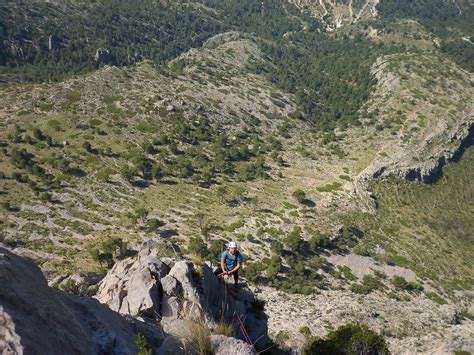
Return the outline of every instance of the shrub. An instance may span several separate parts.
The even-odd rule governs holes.
[[[270,259],[266,258],[264,260],[265,262],[262,261],[263,265],[267,265],[266,270],[266,276],[270,278],[274,278],[281,270],[281,261],[279,256],[275,256]]]
[[[135,338],[135,344],[137,348],[137,354],[140,355],[150,355],[152,354],[152,350],[148,348],[148,342],[147,340],[142,334],[138,333]]]
[[[426,297],[435,302],[441,305],[449,303],[447,301],[436,293],[434,292],[427,292],[425,293]]]
[[[266,301],[262,299],[261,299],[256,296],[252,304],[252,308],[254,312],[259,312],[259,311],[263,312],[264,310]]]
[[[379,279],[374,276],[367,274],[363,276],[362,284],[352,284],[351,287],[351,291],[355,293],[362,294],[368,294],[375,290],[377,290],[383,287],[383,285],[380,281]]]
[[[275,254],[276,255],[281,255],[283,248],[283,247],[282,243],[276,240],[272,240],[270,246],[272,250]]]
[[[240,228],[244,226],[245,225],[245,221],[241,219],[237,221],[229,224],[229,225],[224,226],[224,231],[229,232],[234,232],[235,230]]]
[[[285,239],[285,244],[287,245],[289,249],[293,251],[297,251],[302,241],[301,234],[301,230],[299,227],[295,226],[292,231]]]
[[[300,189],[296,189],[292,194],[292,195],[299,203],[303,202],[306,197],[306,195],[304,191]]]
[[[311,335],[311,332],[308,326],[304,326],[302,327],[298,330],[299,332],[300,333],[306,335]]]
[[[338,328],[338,329],[329,333],[326,339],[311,337],[303,350],[303,354],[386,354],[390,353],[383,337],[371,330],[364,324],[360,325],[352,324],[348,324]]]
[[[154,218],[153,218],[148,221],[148,227],[153,230],[154,230],[161,227],[165,225],[166,224],[162,221],[158,219]]]
[[[409,283],[408,281],[407,290],[409,291],[420,292],[424,289],[422,285],[415,281],[410,281]]]
[[[353,293],[367,295],[365,294],[369,294],[372,290],[369,288],[361,284],[357,284],[355,283],[353,284],[352,284],[350,289]]]
[[[339,190],[342,185],[340,182],[334,182],[318,187],[317,186],[317,191],[322,192],[330,192]]]
[[[358,278],[356,276],[352,274],[351,270],[348,266],[344,265],[338,265],[338,270],[340,270],[343,274],[345,279],[350,281],[354,281]]]
[[[209,253],[207,246],[204,242],[201,237],[194,237],[190,239],[188,247],[188,251],[193,254],[194,254],[203,258],[207,256]]]
[[[60,285],[60,289],[63,291],[70,293],[77,294],[79,290],[77,285],[76,284],[73,280],[68,280],[66,281]]]
[[[405,278],[401,276],[395,275],[392,280],[392,284],[398,289],[406,290],[408,283]]]
[[[110,175],[111,175],[115,172],[110,168],[103,168],[97,172],[96,177],[99,181],[103,182],[107,182],[109,179]]]
[[[403,277],[396,275],[392,278],[392,283],[397,289],[409,291],[419,292],[423,290],[423,286],[415,281],[413,281],[407,282]]]
[[[353,249],[353,252],[358,255],[365,256],[370,256],[370,251],[367,246],[366,246],[362,244],[358,244],[360,245],[356,245]]]

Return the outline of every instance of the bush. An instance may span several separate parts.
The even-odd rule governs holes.
[[[392,284],[398,289],[406,290],[408,283],[405,278],[397,275],[395,275],[392,280]]]
[[[162,221],[158,219],[154,218],[153,218],[148,221],[148,226],[151,230],[155,230],[165,225],[166,224]]]
[[[108,181],[110,177],[114,172],[111,168],[103,168],[97,172],[96,177],[99,181],[103,182],[107,182]]]
[[[205,258],[209,253],[207,246],[204,242],[201,237],[194,237],[190,239],[188,249],[189,252],[198,256]]]
[[[135,344],[137,348],[137,354],[140,355],[148,355],[152,354],[152,350],[149,349],[147,340],[142,334],[138,333],[135,338]]]
[[[306,197],[306,195],[304,191],[300,189],[296,189],[292,194],[292,195],[299,203],[303,202]]]
[[[329,333],[326,339],[312,337],[309,340],[303,351],[304,354],[336,354],[389,354],[388,348],[383,337],[371,330],[364,324],[360,325],[352,324],[348,324],[338,328],[338,329]]]
[[[283,247],[282,243],[276,240],[273,240],[270,245],[271,249],[275,254],[276,255],[281,255],[283,248]]]
[[[311,335],[311,332],[309,328],[310,327],[304,326],[302,327],[298,330],[299,332],[300,333],[306,335]]]
[[[338,265],[337,269],[341,272],[343,273],[345,279],[349,281],[354,281],[358,278],[356,276],[352,274],[351,270],[348,266],[344,265]]]
[[[427,292],[425,293],[426,297],[435,302],[441,305],[449,303],[445,300],[445,299],[436,293],[434,292]]]
[[[353,252],[358,255],[365,256],[370,256],[370,251],[368,247],[362,244],[358,244],[360,245],[356,245],[353,249]]]
[[[263,312],[264,310],[266,301],[262,299],[261,299],[256,296],[252,304],[252,308],[254,312],[259,312],[259,311]]]
[[[298,251],[300,245],[302,241],[301,234],[301,229],[298,227],[294,227],[292,232],[285,238],[285,243],[290,250],[294,251]]]
[[[383,286],[379,279],[374,276],[367,274],[363,276],[362,284],[352,284],[351,287],[351,291],[355,293],[362,294],[368,294],[375,290],[381,289]]]

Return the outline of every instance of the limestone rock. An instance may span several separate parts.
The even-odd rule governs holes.
[[[77,353],[104,353],[125,354],[136,353],[134,333],[127,321],[118,314],[91,298],[82,298],[49,288],[41,271],[35,264],[12,253],[6,249],[0,247],[0,353],[23,353],[54,354]]]
[[[54,35],[49,35],[48,40],[48,47],[49,51],[54,50],[60,49],[61,45],[61,42],[59,38]]]
[[[136,316],[140,315],[159,321],[165,332],[174,336],[183,337],[181,333],[186,326],[186,322],[202,318],[210,329],[215,328],[217,324],[223,317],[231,322],[235,321],[234,317],[237,313],[243,321],[252,340],[260,339],[258,345],[263,346],[269,341],[267,325],[267,318],[262,314],[256,315],[252,308],[254,300],[253,294],[246,286],[242,285],[238,292],[230,290],[220,283],[213,273],[211,268],[206,264],[195,266],[190,262],[185,260],[176,261],[171,269],[156,257],[158,249],[152,240],[146,240],[139,249],[138,256],[120,261],[113,267],[101,282],[96,298],[102,302],[108,304],[110,308],[126,315]],[[238,326],[235,331],[238,338],[245,339]]]
[[[98,48],[95,53],[94,58],[95,62],[99,65],[116,65],[116,58],[109,49],[102,48]]]
[[[228,337],[221,335],[211,335],[211,341],[214,348],[216,352],[216,355],[246,355],[257,354],[254,348],[243,340],[239,340],[234,338]]]
[[[111,309],[124,314],[128,314],[133,316],[140,315],[145,315],[152,318],[157,318],[159,314],[161,291],[158,282],[167,274],[169,270],[168,266],[156,258],[156,251],[151,243],[146,241],[143,245],[136,259],[126,259],[115,264],[114,266],[102,281],[96,297],[100,302],[108,304]]]

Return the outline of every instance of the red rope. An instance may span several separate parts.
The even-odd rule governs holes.
[[[235,308],[234,301],[234,297],[231,292],[228,291],[228,287],[227,283],[224,278],[224,275],[221,274],[220,277],[221,277],[225,287],[225,300],[226,304],[231,303],[232,303],[230,308],[234,310],[234,315],[237,319],[241,330],[244,337],[247,343],[249,343],[256,351],[255,347],[255,343],[253,343],[249,335],[241,318]],[[228,293],[230,295],[229,300],[230,298],[231,302],[227,302],[227,295]]]

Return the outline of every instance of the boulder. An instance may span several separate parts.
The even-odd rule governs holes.
[[[221,335],[211,335],[211,342],[215,351],[215,355],[252,355],[256,354],[255,349],[249,344],[242,340],[236,339],[237,338],[228,337]]]
[[[160,279],[166,275],[169,271],[169,267],[156,258],[157,253],[154,244],[149,241],[144,241],[136,259],[129,258],[116,263],[100,284],[96,297],[100,302],[108,304],[111,309],[121,313],[134,316],[143,315],[153,318],[158,318],[160,311],[161,288]]]
[[[223,319],[236,324],[235,314],[239,315],[252,340],[260,339],[257,345],[263,347],[268,341],[266,317],[262,314],[257,315],[252,311],[253,293],[243,285],[238,293],[228,291],[225,285],[220,284],[208,265],[195,266],[189,261],[177,261],[171,269],[157,258],[155,244],[148,239],[142,245],[137,256],[120,261],[113,267],[102,281],[96,298],[82,297],[50,288],[39,268],[31,262],[0,247],[0,353],[60,354],[67,353],[101,353],[128,354],[137,352],[135,341],[137,334],[145,336],[149,347],[159,353],[185,353],[197,321],[211,330]],[[224,337],[213,337],[218,353],[234,353],[245,354],[254,352],[244,343]],[[77,273],[68,279],[85,286],[95,281],[96,275]],[[244,338],[240,328],[235,328],[235,335]],[[108,305],[101,304],[98,300]]]

